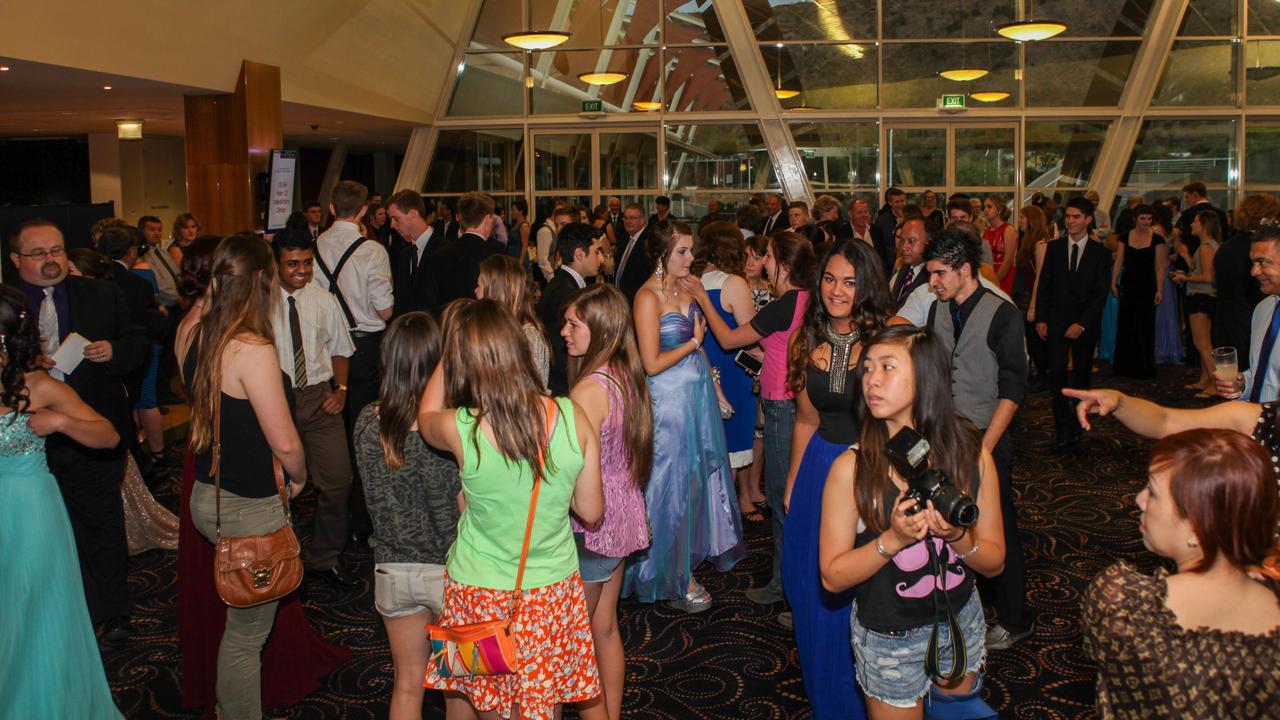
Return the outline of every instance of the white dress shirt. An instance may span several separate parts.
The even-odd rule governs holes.
[[[412,242],[416,248],[417,257],[419,262],[424,255],[429,242],[433,238],[434,229],[429,224],[425,231]]]
[[[1259,402],[1275,401],[1280,391],[1280,338],[1276,342],[1268,359],[1258,357],[1276,305],[1280,298],[1271,294],[1256,305],[1252,315],[1250,345],[1249,349],[1250,369],[1243,372],[1245,383],[1244,391],[1239,399],[1247,401],[1251,394],[1254,382],[1257,377],[1258,367],[1269,368],[1263,381]]]
[[[307,385],[310,386],[329,381],[333,376],[331,357],[335,356],[350,357],[355,349],[340,307],[334,295],[309,283],[292,294],[297,308],[306,362]],[[293,375],[294,357],[289,321],[288,292],[281,286],[273,314],[274,343],[281,368],[290,378],[291,384],[295,384]]]
[[[637,249],[638,239],[644,232],[647,224],[634,234],[629,235],[626,246],[615,270],[616,277],[621,278],[623,271],[634,251],[645,252],[644,248]]]
[[[916,288],[907,298],[903,305],[896,314],[919,327],[924,327],[927,322],[930,308],[937,298],[930,284],[926,283]],[[997,285],[991,282],[983,276],[979,275],[981,286],[994,293],[1002,299],[1011,303],[1012,299]]]
[[[384,331],[386,324],[376,313],[393,307],[393,292],[389,257],[384,247],[377,241],[371,240],[362,244],[349,259],[338,278],[338,283],[356,324],[354,330],[364,332]],[[339,219],[317,239],[317,252],[331,271],[335,269],[339,260],[346,250],[362,234],[357,224]],[[330,284],[317,264],[313,283],[327,291]]]
[[[1083,258],[1089,237],[1087,233],[1078,239],[1074,239],[1069,236],[1067,238],[1067,256],[1068,270],[1072,271],[1076,270],[1070,264],[1071,260],[1072,246],[1079,247],[1076,259],[1077,265]]]

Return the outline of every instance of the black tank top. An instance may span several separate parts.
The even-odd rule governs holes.
[[[848,445],[858,441],[859,431],[855,411],[856,404],[860,393],[853,370],[847,370],[842,393],[837,394],[830,390],[830,373],[815,366],[811,363],[806,370],[805,390],[811,403],[819,413],[820,419],[818,434],[826,441],[837,444]]]
[[[941,538],[928,537],[904,549],[870,578],[855,587],[858,623],[869,630],[881,632],[904,631],[933,624],[935,614],[931,592],[945,584],[952,611],[958,613],[971,596],[974,584],[973,572],[964,565]],[[934,573],[926,542],[932,542],[939,557],[944,563],[945,579],[939,579]],[[878,533],[865,529],[856,534],[855,548],[875,543]],[[892,507],[899,491],[891,484],[881,502],[880,508]],[[966,491],[976,499],[981,473],[976,470]],[[944,608],[939,597],[939,607]],[[945,622],[945,615],[938,620]]]
[[[220,401],[221,406],[220,429],[223,451],[221,459],[221,485],[224,490],[245,498],[262,498],[277,494],[273,468],[272,452],[249,401],[233,397],[223,392]],[[195,476],[196,481],[213,485],[214,479],[210,474],[213,456],[212,450],[194,456]],[[200,338],[196,338],[183,361],[184,378],[194,381],[195,359],[194,349]]]

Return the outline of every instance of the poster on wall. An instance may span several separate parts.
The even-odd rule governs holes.
[[[271,150],[268,173],[269,186],[267,204],[266,233],[278,232],[284,229],[287,221],[294,209],[294,190],[297,161],[297,150]]]

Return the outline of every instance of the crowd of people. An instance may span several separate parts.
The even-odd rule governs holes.
[[[1271,705],[1270,669],[1280,657],[1280,607],[1275,600],[1280,361],[1280,206],[1271,196],[1247,196],[1228,219],[1198,182],[1184,187],[1185,211],[1131,200],[1113,223],[1094,197],[1037,197],[1014,213],[1003,198],[923,195],[918,206],[893,187],[875,216],[865,200],[754,198],[727,218],[714,203],[694,227],[673,216],[664,196],[654,210],[614,198],[593,210],[555,201],[535,217],[517,200],[506,223],[491,197],[475,192],[429,206],[415,190],[374,197],[359,182],[339,181],[326,205],[310,202],[277,234],[202,235],[194,216],[178,216],[166,247],[158,218],[95,225],[91,248],[70,248],[56,224],[33,218],[9,240],[19,283],[0,289],[0,407],[8,417],[0,460],[0,615],[14,631],[0,647],[31,662],[32,672],[0,677],[0,715],[117,717],[94,641],[129,642],[128,552],[175,547],[185,704],[237,720],[301,699],[349,653],[315,633],[296,594],[248,607],[226,605],[212,582],[218,538],[267,534],[293,523],[274,479],[282,467],[287,499],[314,487],[313,525],[301,557],[307,575],[345,590],[361,584],[343,555],[367,543],[374,557],[372,605],[385,625],[395,675],[390,718],[420,718],[426,688],[443,691],[447,716],[553,718],[568,703],[585,719],[618,720],[624,708],[626,657],[616,618],[621,597],[698,614],[717,603],[696,574],[728,571],[745,557],[744,523],[769,523],[772,568],[767,582],[745,592],[793,633],[814,718],[919,717],[944,704],[953,717],[996,717],[981,697],[984,657],[1033,635],[1008,431],[1029,391],[1048,386],[1059,450],[1071,453],[1094,414],[1114,416],[1138,434],[1159,438],[1138,503],[1144,543],[1178,570],[1155,578],[1119,564],[1094,580],[1084,609],[1085,650],[1100,664],[1099,713],[1140,717],[1165,703],[1224,717]],[[1091,384],[1100,357],[1121,375],[1150,378],[1186,333],[1201,374],[1191,390],[1242,400],[1199,410],[1170,409]],[[446,628],[511,619],[516,639],[510,674],[460,674],[443,665],[423,627]],[[168,465],[161,414],[181,391],[191,410],[176,518],[151,498],[145,482]],[[1240,373],[1222,366],[1214,347],[1237,348]],[[1223,652],[1250,654],[1252,665],[1215,663]]]

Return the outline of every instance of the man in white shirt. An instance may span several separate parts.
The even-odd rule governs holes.
[[[1280,391],[1280,333],[1280,226],[1264,225],[1253,234],[1250,250],[1252,265],[1251,275],[1258,280],[1260,288],[1267,296],[1257,304],[1252,315],[1249,353],[1250,369],[1229,380],[1215,375],[1218,392],[1224,396],[1257,403],[1275,401]]]
[[[355,349],[340,308],[334,296],[310,283],[314,274],[314,245],[303,230],[286,230],[275,235],[272,244],[277,263],[280,291],[273,317],[275,345],[282,370],[289,376],[294,396],[293,419],[304,446],[311,483],[317,491],[312,538],[302,557],[307,571],[338,587],[351,588],[359,583],[338,561],[347,539],[348,505],[353,481],[347,435],[341,416],[347,401],[348,359]]]
[[[629,303],[633,301],[638,290],[648,279],[652,271],[647,253],[647,242],[651,232],[650,227],[646,222],[643,207],[637,203],[629,203],[623,211],[624,234],[614,246],[615,260],[615,284],[627,299]]]
[[[356,418],[363,407],[377,398],[379,385],[379,346],[386,322],[392,316],[394,301],[389,256],[381,243],[362,237],[359,222],[366,209],[367,188],[355,181],[340,181],[334,188],[329,209],[335,218],[332,226],[317,239],[315,261],[321,272],[314,275],[313,283],[335,295],[351,333],[355,348],[349,362],[347,402],[343,414],[349,440]],[[361,489],[354,489],[351,495],[351,529],[353,542],[360,545],[367,537],[370,527]]]
[[[890,298],[895,309],[902,307],[913,292],[922,285],[927,285],[929,279],[925,267],[924,253],[929,241],[926,221],[921,218],[912,218],[903,223],[900,233],[902,240],[900,255],[902,266],[889,280]]]
[[[433,259],[445,245],[443,238],[436,235],[434,228],[435,208],[428,209],[419,192],[405,189],[394,194],[388,199],[387,210],[392,228],[409,242],[398,254],[393,272],[394,282],[394,316],[399,316],[412,311],[423,311],[438,313],[436,268]]]
[[[575,211],[564,203],[559,203],[543,226],[539,228],[536,238],[536,254],[538,266],[545,280],[549,282],[555,274],[555,260],[556,238],[559,229],[576,219]]]

